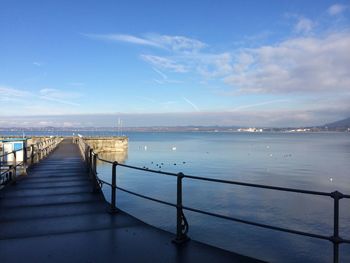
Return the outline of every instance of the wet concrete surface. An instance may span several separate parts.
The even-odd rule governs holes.
[[[107,213],[108,205],[101,193],[92,193],[91,182],[87,174],[77,146],[66,138],[51,155],[29,170],[28,175],[22,178],[15,185],[11,185],[0,191],[0,263],[18,262],[161,262],[232,262],[251,263],[260,261],[197,242],[192,240],[180,246],[171,243],[174,234],[153,227],[121,211],[113,215]]]

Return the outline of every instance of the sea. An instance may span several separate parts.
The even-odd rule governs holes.
[[[350,194],[350,133],[331,132],[327,133],[265,133],[211,132],[124,132],[129,139],[128,153],[107,156],[106,158],[130,165],[169,172],[250,183],[328,192],[339,191],[345,194]],[[185,206],[219,214],[270,225],[329,236],[333,234],[333,201],[330,197],[318,196],[202,181],[185,178],[183,182],[183,202]],[[184,210],[189,226],[188,236],[192,239],[238,253],[270,262],[309,262],[314,263],[332,262],[333,248],[331,242],[303,236],[271,230],[196,213]],[[117,185],[128,190],[176,204],[176,177],[139,171],[117,166]],[[117,207],[149,224],[174,233],[176,228],[176,212],[174,208],[122,192],[117,190]],[[340,236],[350,240],[350,199],[340,199]],[[99,163],[97,171],[100,177],[107,181],[111,180],[111,164]],[[350,262],[350,244],[340,244],[340,262]],[[80,132],[80,134],[90,136],[102,136],[117,135],[117,132]],[[57,135],[72,136],[72,131],[54,133],[36,132],[27,135]],[[104,184],[103,189],[106,199],[110,201],[110,188]],[[1,131],[0,136],[10,134]]]

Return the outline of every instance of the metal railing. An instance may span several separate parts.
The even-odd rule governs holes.
[[[22,175],[26,174],[29,167],[43,159],[56,148],[56,147],[62,140],[62,138],[54,137],[43,141],[27,146],[25,141],[23,148],[16,150],[0,155],[0,160],[3,160],[6,156],[6,158],[11,157],[12,161],[0,161],[0,189],[7,185],[12,183],[16,183],[17,176],[17,172],[20,168],[22,171]],[[18,154],[23,151],[23,160],[18,162]]]
[[[176,236],[173,242],[180,244],[187,241],[189,239],[187,235],[189,226],[183,211],[185,210],[228,220],[245,224],[292,234],[330,241],[333,246],[333,263],[339,263],[339,245],[345,243],[350,244],[350,239],[342,238],[339,233],[339,205],[340,199],[350,199],[350,195],[341,193],[340,191],[326,192],[306,190],[291,188],[257,184],[226,180],[189,175],[181,173],[176,173],[166,172],[133,166],[119,163],[116,161],[111,161],[99,158],[97,153],[85,142],[83,138],[74,138],[75,141],[79,146],[82,155],[86,163],[88,171],[93,181],[93,191],[100,191],[104,183],[111,187],[110,213],[115,213],[118,211],[116,203],[117,199],[116,192],[117,189],[124,192],[149,200],[173,207],[177,209],[176,222]],[[308,195],[323,196],[329,197],[333,199],[333,233],[330,235],[324,235],[302,231],[255,222],[235,217],[228,216],[198,209],[182,205],[182,183],[183,179],[188,179],[235,185],[271,190],[296,193]],[[177,200],[175,204],[131,191],[116,185],[116,167],[119,166],[140,171],[159,174],[176,177],[177,179]],[[112,165],[112,177],[110,183],[98,177],[97,168],[97,160]]]

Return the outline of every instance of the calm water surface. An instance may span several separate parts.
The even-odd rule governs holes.
[[[158,170],[177,172],[201,176],[288,187],[292,187],[330,192],[336,190],[350,194],[350,133],[300,134],[264,133],[129,133],[129,150],[125,163]],[[328,235],[332,235],[333,203],[331,198],[281,192],[184,179],[184,205],[235,217],[299,230]],[[190,227],[189,234],[191,238],[243,254],[274,262],[331,262],[332,247],[330,242],[267,230],[185,211]],[[176,197],[176,178],[160,175],[140,172],[118,167],[118,185],[140,193],[175,203]],[[123,193],[118,191],[118,207],[151,224],[175,232],[175,209]],[[342,199],[341,204],[341,236],[350,238],[350,199]],[[350,262],[350,245],[341,245],[341,262]],[[105,179],[110,179],[110,165],[101,165],[98,170]],[[109,189],[105,188],[105,194],[109,197]]]
[[[297,134],[275,133],[127,133],[129,140],[129,148],[127,156],[115,156],[128,164],[158,170],[183,173],[207,177],[279,186],[330,192],[336,190],[350,194],[350,133],[313,133]],[[213,212],[267,224],[325,235],[332,235],[333,203],[331,198],[282,192],[184,179],[183,184],[183,193],[184,205]],[[332,246],[330,242],[268,230],[185,211],[190,227],[189,234],[191,238],[243,254],[272,262],[332,262]],[[175,203],[176,199],[176,178],[117,167],[117,184],[127,189]],[[122,209],[146,222],[175,233],[176,212],[174,208],[141,199],[119,191],[117,195],[117,205]],[[341,199],[340,235],[350,240],[350,199]],[[350,262],[350,245],[342,244],[340,248],[341,262]],[[99,175],[106,180],[110,180],[111,170],[110,165],[100,164],[98,168]],[[104,186],[105,197],[110,198],[110,190]],[[85,135],[98,135],[95,133],[81,133]],[[102,135],[113,135],[106,132]]]

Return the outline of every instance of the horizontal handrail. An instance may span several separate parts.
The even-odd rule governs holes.
[[[284,187],[266,185],[249,183],[229,180],[220,179],[207,177],[196,176],[184,174],[184,178],[187,178],[197,180],[215,182],[220,183],[237,185],[258,188],[267,189],[279,191],[292,192],[305,194],[325,196],[331,196],[333,193],[329,192],[316,191],[300,189]],[[120,166],[136,170],[160,174],[172,176],[176,177],[177,173],[166,172],[158,170],[151,169],[134,166],[118,163],[118,166]],[[99,160],[106,163],[113,164],[113,162],[98,157],[98,161]],[[350,198],[350,195],[344,194],[342,198]]]
[[[4,154],[1,154],[0,157],[1,158],[9,155],[23,150],[24,149],[19,149],[17,150],[13,150],[15,151],[8,152]]]
[[[26,170],[28,166],[28,160],[31,159],[31,166],[34,162],[35,157],[37,157],[38,161],[48,155],[62,140],[55,137],[54,138],[50,138],[44,141],[37,142],[37,143],[26,146],[21,149],[15,150],[7,153],[0,156],[2,158],[11,154],[13,154],[13,161],[7,161],[5,166],[4,163],[0,163],[0,186],[3,186],[7,184],[11,181],[15,183],[17,172],[17,167],[23,167],[23,174],[26,174]],[[17,158],[16,156],[18,151],[23,151],[23,161],[17,162]],[[30,148],[31,156],[27,155]],[[1,169],[1,168],[5,167],[6,165],[6,169]],[[41,146],[45,146],[42,149]]]
[[[280,191],[291,192],[306,194],[314,195],[327,196],[331,197],[334,192],[327,192],[307,190],[294,188],[283,187],[258,184],[249,183],[236,181],[220,179],[207,177],[195,176],[191,175],[183,174],[183,178],[187,178],[197,180],[215,182],[220,183],[237,185],[258,188],[267,189]],[[146,168],[139,167],[120,163],[117,163],[118,166],[124,167],[136,170],[160,174],[172,176],[176,177],[178,175],[177,173],[167,172]],[[96,158],[103,162],[111,164],[115,163],[114,161],[110,161],[99,157]],[[350,194],[342,194],[342,198],[350,198]],[[92,152],[93,156],[98,154],[93,151]],[[83,142],[87,147],[89,147],[87,143]]]
[[[350,240],[340,237],[339,232],[339,203],[340,199],[345,198],[349,199],[350,195],[341,193],[337,191],[330,192],[326,192],[292,188],[249,183],[243,182],[189,175],[178,173],[167,172],[118,163],[119,162],[111,161],[100,158],[88,144],[80,137],[77,141],[85,161],[87,162],[88,168],[95,181],[100,182],[100,189],[103,183],[108,185],[112,188],[111,207],[111,211],[117,211],[116,205],[116,189],[139,197],[173,207],[177,208],[177,232],[175,242],[180,243],[184,242],[188,239],[186,234],[188,230],[188,223],[182,210],[190,211],[207,215],[232,221],[255,226],[282,232],[315,238],[329,241],[333,243],[333,262],[339,262],[339,244],[346,243],[350,243]],[[265,224],[230,216],[215,213],[194,208],[182,205],[182,180],[185,178],[195,180],[205,181],[219,183],[249,187],[287,192],[331,197],[334,201],[333,235],[323,235],[292,229]],[[165,175],[172,176],[177,178],[177,200],[176,204],[145,195],[120,187],[116,185],[116,167],[119,166],[141,171]],[[112,183],[109,183],[99,178],[97,174],[96,163],[96,159],[112,165]]]
[[[294,188],[274,186],[260,184],[256,184],[236,181],[213,178],[197,176],[184,174],[184,178],[187,178],[197,180],[207,181],[220,183],[237,185],[257,188],[268,189],[279,191],[293,192],[298,193],[314,195],[327,196],[331,196],[332,194],[331,192],[327,192],[307,190]],[[139,167],[135,166],[118,163],[118,166],[120,166],[136,170],[160,174],[172,176],[176,177],[178,173],[167,172],[146,168]],[[97,159],[101,161],[106,163],[113,164],[113,161],[111,161],[97,157]],[[350,198],[350,195],[344,194],[342,198]],[[94,152],[92,152],[93,155],[98,155]]]
[[[27,150],[31,148],[31,145],[39,146],[40,144],[44,144],[50,141],[53,138],[49,138],[51,139],[48,139],[44,141],[38,142],[25,147],[26,149]],[[4,153],[6,154],[2,154],[1,153],[0,158],[3,157],[4,157],[11,154],[22,151],[25,149],[23,148],[15,150],[14,150],[10,152]]]
[[[234,217],[227,216],[215,213],[202,210],[190,207],[184,206],[181,207],[185,210],[186,210],[199,213],[233,221],[256,226],[289,233],[305,236],[322,239],[330,241],[331,237],[328,236],[311,233],[285,228],[272,226],[265,224],[259,223]],[[145,195],[140,194],[126,189],[121,187],[117,186],[117,189],[142,198],[163,204],[174,207],[176,207],[176,204],[175,204],[155,198]],[[342,242],[347,242],[347,240],[343,240]],[[97,179],[101,182],[103,180]],[[112,185],[108,183],[108,185],[110,185],[111,186]]]
[[[283,187],[265,185],[242,182],[227,180],[211,178],[187,175],[185,173],[184,178],[187,178],[197,180],[215,182],[229,184],[244,186],[258,188],[274,190],[281,191],[298,193],[314,195],[327,196],[331,196],[331,193],[326,192],[314,191],[300,189]]]
[[[118,189],[124,192],[126,192],[133,195],[146,199],[163,204],[174,207],[176,207],[176,204],[175,204],[165,201],[151,197],[134,192],[118,186],[115,188]]]
[[[332,239],[328,236],[322,235],[305,232],[286,228],[273,226],[266,224],[259,223],[234,217],[227,216],[202,210],[189,207],[183,206],[183,209],[191,211],[216,217],[245,224],[256,226],[260,227],[279,231],[305,236],[321,239],[327,240],[329,241]]]
[[[184,174],[183,178],[187,178],[197,180],[215,182],[220,183],[237,185],[251,187],[281,191],[292,192],[306,194],[325,196],[331,196],[331,193],[328,192],[314,191],[300,189],[283,187],[265,185],[234,181],[230,180],[226,180],[207,177],[196,176]],[[177,173],[165,172],[157,170],[147,169],[139,167],[129,165],[121,164],[120,163],[117,165],[124,167],[142,171],[156,173],[160,174],[173,176],[177,176]],[[345,198],[349,195],[344,195]]]
[[[112,184],[106,181],[99,178],[98,179],[99,182],[107,185],[112,186]]]

